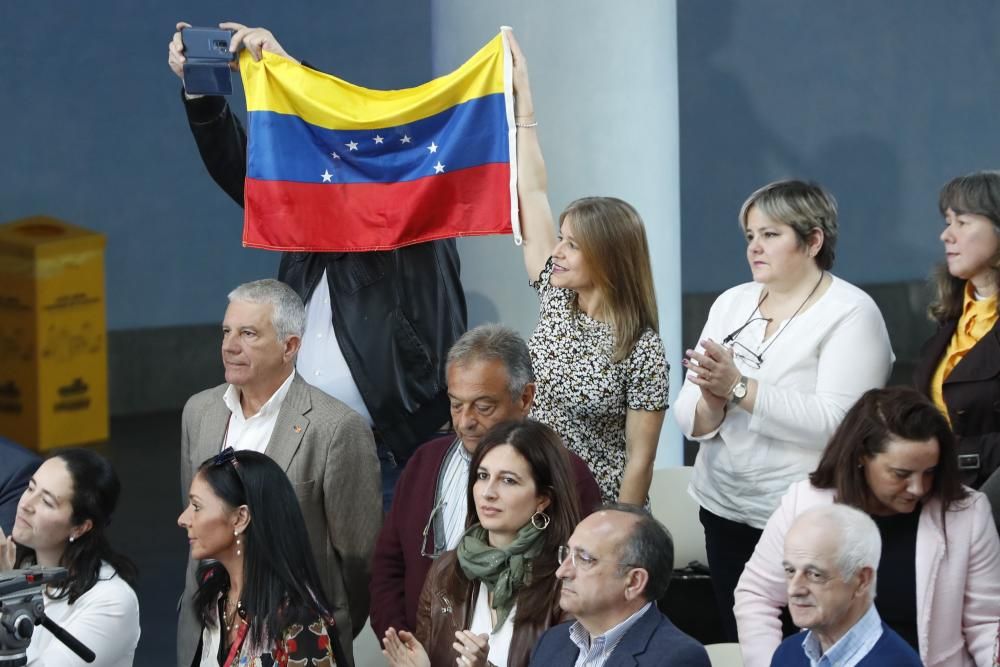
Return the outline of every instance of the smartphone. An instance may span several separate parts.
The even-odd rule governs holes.
[[[235,58],[235,54],[229,51],[229,46],[233,31],[216,28],[191,27],[182,29],[181,33],[184,47],[184,54],[187,59],[201,59],[226,62],[232,62]]]
[[[233,31],[216,28],[183,28],[181,32],[186,61],[183,68],[185,91],[190,94],[209,95],[232,95],[232,83],[230,65],[235,59],[235,54],[228,50]]]

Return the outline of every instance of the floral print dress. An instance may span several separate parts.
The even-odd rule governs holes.
[[[551,286],[552,262],[550,257],[537,282],[531,283],[540,296],[539,322],[528,343],[537,384],[537,393],[530,416],[548,425],[563,437],[568,447],[585,460],[596,478],[605,502],[617,501],[626,462],[625,422],[628,409],[655,411],[666,410],[668,401],[668,365],[660,337],[649,328],[644,332],[627,357],[618,362],[612,362],[614,335],[611,325],[591,318],[576,308],[574,291]]]

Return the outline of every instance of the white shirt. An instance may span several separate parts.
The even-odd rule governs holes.
[[[96,657],[94,664],[103,667],[132,667],[135,649],[140,636],[139,607],[135,591],[118,576],[110,565],[103,563],[98,580],[92,588],[70,605],[67,598],[51,599],[46,592],[44,599],[45,614],[95,653]],[[88,665],[40,624],[35,629],[27,653],[27,666],[32,667],[84,667]]]
[[[460,440],[445,463],[440,492],[440,502],[442,506],[442,515],[446,547],[449,550],[457,548],[459,542],[465,531],[468,505],[467,500],[468,481],[471,456]]]
[[[306,323],[296,364],[298,371],[307,382],[344,403],[364,417],[371,427],[373,421],[359,389],[351,373],[334,331],[330,293],[326,270],[325,269],[320,280],[305,306],[306,310]]]
[[[816,467],[824,447],[848,410],[866,390],[884,386],[895,360],[883,318],[873,300],[862,290],[834,276],[830,287],[813,305],[789,321],[783,322],[767,342],[763,339],[766,321],[752,322],[736,339],[755,353],[765,350],[760,370],[748,367],[738,356],[735,363],[744,375],[759,382],[753,415],[731,403],[719,429],[693,438],[694,413],[701,393],[698,386],[686,380],[674,404],[674,416],[685,436],[701,442],[689,491],[702,507],[718,516],[762,529],[791,483],[804,478]],[[759,301],[764,285],[748,282],[725,291],[714,303],[700,339],[720,341],[747,322]]]
[[[295,375],[294,370],[265,403],[257,413],[248,418],[244,417],[244,413],[240,402],[241,392],[236,386],[230,384],[223,396],[224,403],[232,411],[222,449],[230,446],[237,450],[250,450],[263,453],[271,437],[281,406]]]
[[[492,614],[488,598],[488,590],[485,584],[480,583],[469,630],[475,634],[489,634],[489,644],[488,661],[499,667],[505,667],[508,663],[508,655],[514,627],[513,621],[516,611],[516,604],[512,607],[503,624],[499,628],[493,629]]]

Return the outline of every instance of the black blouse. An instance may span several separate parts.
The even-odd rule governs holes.
[[[876,608],[883,621],[903,638],[914,650],[919,652],[917,626],[916,581],[915,559],[917,530],[922,506],[918,506],[913,512],[884,516],[872,516],[880,531],[882,542],[881,558],[878,570],[875,602]]]

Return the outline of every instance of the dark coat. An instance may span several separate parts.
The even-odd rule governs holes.
[[[433,557],[421,555],[422,548],[429,553],[435,553],[435,544],[440,542],[431,524],[425,539],[423,532],[432,512],[444,460],[456,438],[453,434],[430,441],[419,447],[404,469],[396,487],[393,503],[385,519],[376,544],[372,564],[372,577],[370,582],[371,624],[377,637],[382,638],[389,627],[412,631],[416,630],[418,601],[428,572],[434,562]],[[579,456],[568,449],[582,515],[586,516],[602,502],[600,490],[590,470]]]
[[[1000,468],[1000,322],[983,337],[954,368],[943,384],[942,391],[953,430],[958,440],[959,465],[963,483],[978,489],[994,470]],[[929,397],[931,380],[954,334],[957,324],[957,318],[941,325],[935,335],[924,344],[914,375],[915,387]]]
[[[449,348],[467,329],[465,296],[460,280],[460,262],[455,239],[445,239],[392,250],[351,253],[323,253],[283,252],[277,278],[291,286],[306,302],[326,270],[331,300],[332,322],[338,343],[379,435],[399,461],[404,461],[449,418],[448,403],[444,379],[444,364]],[[247,136],[241,124],[222,97],[210,96],[185,101],[189,123],[205,166],[215,181],[236,203],[243,207]],[[336,224],[336,213],[331,211],[329,224]]]
[[[10,535],[14,523],[17,505],[30,479],[41,463],[41,459],[36,454],[13,442],[0,437],[0,460],[4,461],[0,467],[0,525],[5,535]]]
[[[711,667],[707,652],[701,644],[675,627],[653,604],[626,633],[605,663],[605,667],[626,667],[671,665],[677,667]],[[574,622],[570,621],[551,628],[541,638],[532,653],[530,665],[534,667],[573,667],[579,655],[579,649],[570,638],[569,629]]]

